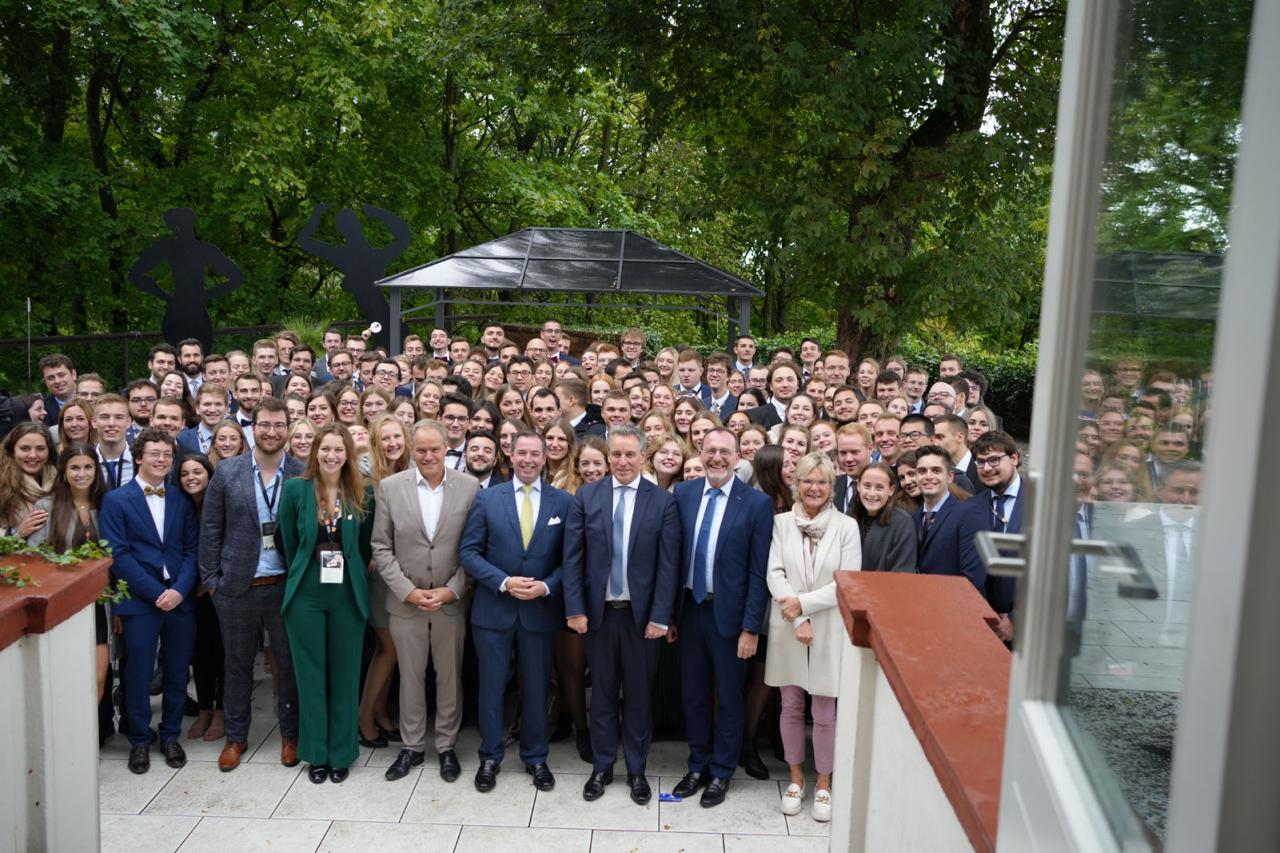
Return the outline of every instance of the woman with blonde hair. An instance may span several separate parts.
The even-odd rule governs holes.
[[[858,523],[835,509],[832,503],[836,474],[834,464],[825,453],[817,452],[802,456],[795,470],[792,510],[775,516],[773,538],[768,561],[767,583],[772,597],[765,683],[782,688],[781,728],[786,761],[790,768],[791,781],[782,797],[782,813],[792,816],[800,812],[806,786],[803,769],[806,737],[805,712],[806,698],[810,699],[813,719],[814,759],[818,775],[813,807],[813,819],[824,823],[831,817],[831,777],[834,761],[835,718],[841,653],[847,641],[843,620],[836,605],[835,570],[860,570],[862,561]]]
[[[42,424],[26,421],[15,425],[5,437],[0,452],[0,533],[27,538],[44,527],[48,519],[48,511],[35,508],[36,503],[51,494],[57,478],[57,453],[49,430]]]
[[[57,439],[57,449],[60,454],[72,443],[80,443],[97,446],[97,435],[93,423],[93,405],[87,401],[73,399],[62,407],[59,413],[56,433]]]
[[[313,423],[305,418],[300,418],[292,423],[288,430],[286,447],[289,454],[305,464],[310,458],[316,436],[318,431]]]
[[[674,391],[671,386],[661,383],[651,388],[651,410],[666,414],[669,418],[673,414],[677,400]]]
[[[645,437],[647,442],[651,443],[664,435],[675,435],[675,428],[671,419],[666,413],[656,410],[649,410],[640,420],[638,424],[639,429]]]
[[[684,462],[693,454],[688,445],[672,433],[664,433],[648,440],[645,462],[642,471],[643,475],[650,479],[663,490],[672,491],[676,483],[681,482]]]
[[[1114,465],[1119,465],[1128,471],[1134,486],[1134,502],[1155,502],[1155,492],[1150,473],[1149,466],[1145,464],[1145,454],[1138,444],[1128,439],[1122,439],[1105,448],[1099,464],[1099,469]]]
[[[859,363],[853,378],[855,387],[864,401],[877,399],[875,386],[876,378],[880,372],[880,364],[876,359],[868,357],[862,359]]]
[[[218,461],[243,454],[248,451],[248,443],[243,429],[236,420],[227,419],[222,421],[214,428],[209,452],[207,456],[211,465],[216,469]]]
[[[659,383],[668,386],[674,386],[678,380],[675,371],[678,360],[678,350],[673,347],[667,347],[658,351],[653,362],[659,374]]]
[[[364,423],[368,423],[387,410],[391,402],[392,395],[380,387],[365,388],[361,395],[361,410]]]
[[[440,415],[441,403],[444,394],[442,385],[434,380],[425,380],[418,388],[415,394],[414,401],[416,407],[417,419],[438,419]]]
[[[567,419],[558,418],[547,424],[542,433],[546,447],[546,462],[544,473],[547,482],[555,488],[570,491],[569,486],[574,484],[576,477],[574,469],[576,438],[574,428]]]

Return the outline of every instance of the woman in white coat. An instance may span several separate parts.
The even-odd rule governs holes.
[[[799,814],[804,796],[805,720],[805,695],[812,697],[813,732],[815,763],[818,774],[813,809],[814,820],[827,821],[831,815],[831,776],[834,761],[835,715],[844,627],[836,602],[834,571],[861,569],[860,533],[856,521],[833,508],[832,497],[836,474],[829,455],[816,451],[801,458],[794,473],[794,510],[776,516],[768,566],[768,585],[772,598],[765,683],[782,688],[781,729],[785,758],[790,767],[791,782],[782,798],[782,812],[789,815]]]

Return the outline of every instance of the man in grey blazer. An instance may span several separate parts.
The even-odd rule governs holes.
[[[414,425],[411,444],[414,466],[382,480],[378,487],[372,539],[373,567],[380,573],[389,590],[386,602],[400,669],[400,732],[404,746],[385,776],[390,781],[401,779],[424,760],[427,713],[424,679],[428,664],[433,662],[436,673],[435,745],[442,779],[455,782],[461,771],[455,749],[462,716],[462,661],[466,631],[466,606],[467,576],[457,561],[459,541],[470,509],[480,485],[475,477],[445,466],[447,435],[439,421],[423,420]]]
[[[254,450],[220,462],[207,490],[203,504],[199,550],[200,579],[212,598],[221,628],[224,650],[224,698],[226,742],[218,763],[223,772],[236,769],[246,748],[251,718],[254,661],[263,629],[267,631],[274,656],[277,680],[277,712],[282,738],[281,762],[286,766],[297,765],[298,702],[289,644],[281,609],[285,588],[286,565],[273,540],[283,481],[302,474],[303,463],[284,454],[288,418],[285,404],[277,398],[265,398],[253,409]]]

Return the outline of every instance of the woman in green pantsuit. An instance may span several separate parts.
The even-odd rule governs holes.
[[[359,680],[363,639],[368,612],[367,578],[372,513],[367,507],[353,442],[345,427],[336,421],[318,430],[304,475],[285,482],[279,513],[280,532],[288,571],[282,611],[289,636],[299,699],[299,756],[311,765],[307,774],[313,783],[322,783],[327,778],[338,784],[347,778],[349,765],[359,756],[358,733]]]

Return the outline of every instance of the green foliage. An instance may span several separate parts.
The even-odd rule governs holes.
[[[131,597],[127,582],[119,578],[114,586],[110,585],[104,587],[103,591],[96,600],[98,604],[119,604]]]
[[[57,551],[46,543],[30,546],[22,536],[0,536],[0,557],[14,555],[36,556],[54,564],[65,567],[75,565],[87,559],[100,559],[110,556],[111,550],[109,543],[105,539],[94,542],[87,542],[63,552]]]
[[[31,575],[22,572],[14,566],[0,566],[0,584],[13,586],[19,589],[24,588],[29,585],[38,585]]]
[[[912,336],[907,336],[902,343],[901,353],[910,365],[923,367],[936,377],[938,364],[942,356],[951,353],[961,356],[965,366],[983,374],[988,379],[988,389],[985,398],[995,413],[1002,418],[1004,430],[1019,439],[1028,439],[1030,431],[1038,348],[1034,342],[1021,347],[998,352],[989,352],[963,343],[953,346],[942,347],[924,342]]]

